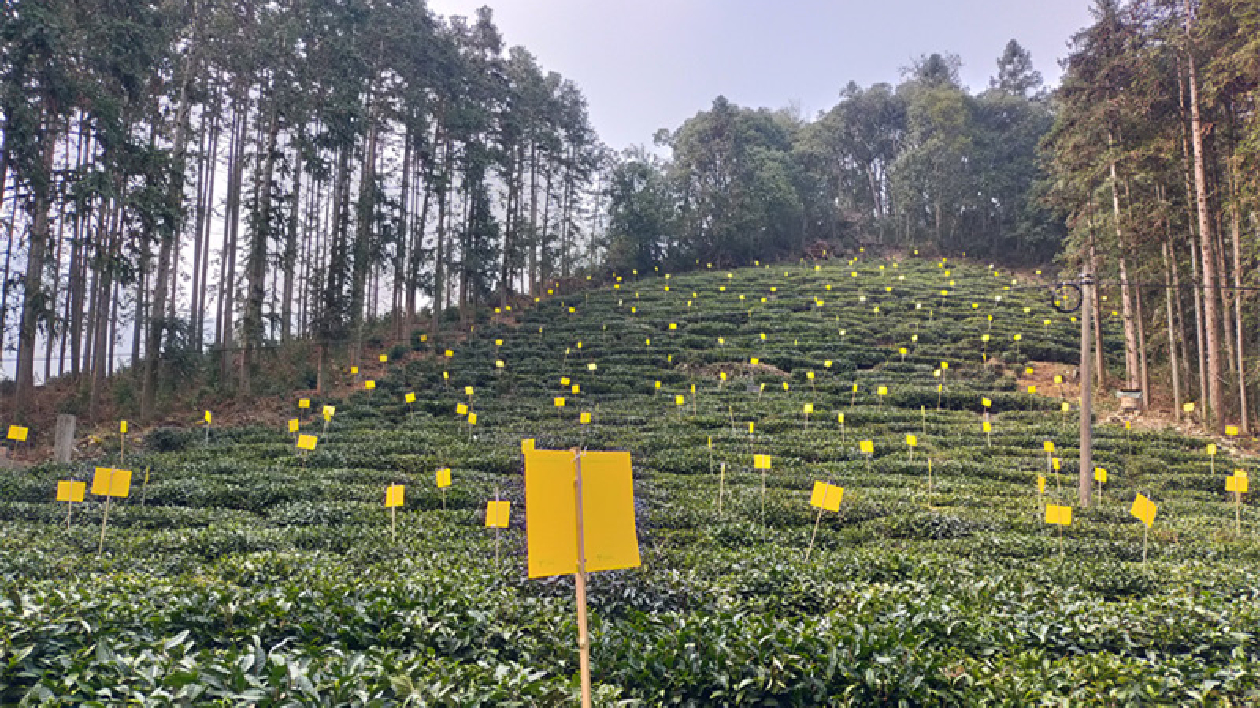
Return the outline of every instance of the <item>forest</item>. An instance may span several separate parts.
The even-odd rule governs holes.
[[[924,54],[900,70],[898,83],[846,84],[838,67],[836,105],[811,117],[790,108],[743,108],[720,96],[680,126],[658,130],[653,144],[614,150],[595,134],[581,88],[504,39],[488,6],[469,18],[438,16],[420,0],[151,1],[19,0],[5,4],[0,51],[0,233],[4,234],[0,323],[7,400],[20,420],[40,383],[61,382],[75,392],[61,407],[93,417],[108,402],[151,418],[193,378],[213,393],[238,396],[274,392],[278,358],[301,359],[304,385],[319,387],[329,357],[357,361],[364,342],[409,344],[414,336],[465,336],[495,308],[525,305],[548,290],[634,272],[742,265],[830,253],[903,249],[1060,271],[1067,280],[1088,269],[1101,281],[1096,311],[1123,320],[1124,369],[1095,368],[1101,385],[1145,390],[1148,403],[1178,412],[1191,401],[1218,431],[1230,420],[1250,432],[1260,318],[1253,293],[1258,242],[1256,91],[1260,72],[1260,10],[1252,0],[1094,0],[1093,23],[1071,39],[1060,86],[1045,86],[1030,54],[1013,39],[997,59],[989,86],[974,92],[959,80],[960,59],[946,52]]]

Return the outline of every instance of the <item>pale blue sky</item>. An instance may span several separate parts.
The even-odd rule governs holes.
[[[921,54],[949,51],[962,57],[962,80],[974,91],[984,90],[995,71],[995,61],[1009,39],[1015,38],[1030,51],[1035,65],[1050,85],[1057,83],[1068,38],[1090,21],[1089,0],[713,0],[430,0],[429,5],[437,13],[471,15],[478,6],[489,5],[507,44],[527,46],[546,70],[554,70],[575,81],[588,99],[592,120],[602,139],[615,149],[650,143],[656,128],[674,128],[722,94],[739,105],[777,108],[796,103],[809,118],[835,104],[840,89],[851,79],[862,85],[899,80],[899,69]]]

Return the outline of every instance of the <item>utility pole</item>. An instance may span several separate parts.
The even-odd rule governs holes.
[[[1080,387],[1079,492],[1079,506],[1088,507],[1091,502],[1092,476],[1093,471],[1092,458],[1092,383],[1091,360],[1091,324],[1094,280],[1092,274],[1083,271],[1080,278],[1081,298],[1081,324],[1079,380]]]

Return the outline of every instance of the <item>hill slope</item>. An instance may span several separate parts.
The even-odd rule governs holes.
[[[127,465],[138,472],[131,496],[111,509],[103,559],[95,557],[103,505],[76,505],[68,531],[65,506],[50,503],[57,479],[88,476],[89,469],[43,466],[2,480],[0,569],[13,591],[0,604],[6,635],[3,701],[30,695],[77,705],[109,689],[108,700],[182,694],[197,702],[478,705],[552,705],[572,700],[577,659],[570,580],[526,581],[520,439],[533,437],[541,448],[629,449],[633,456],[642,569],[593,575],[590,590],[597,704],[635,698],[646,705],[1030,704],[1056,698],[1096,703],[1257,701],[1254,510],[1243,508],[1244,537],[1237,537],[1223,476],[1243,463],[1206,456],[1202,440],[1100,425],[1094,459],[1110,472],[1102,501],[1061,530],[1045,525],[1042,503],[1074,500],[1076,420],[1055,397],[1016,390],[1024,361],[1074,363],[1076,325],[1050,308],[1044,292],[983,268],[914,259],[721,271],[624,281],[615,289],[545,299],[521,315],[519,327],[484,327],[469,341],[399,367],[364,372],[377,386],[342,401],[314,400],[301,428],[320,437],[315,451],[299,458],[286,431],[250,428],[157,435]],[[1144,565],[1142,525],[1127,511],[1138,491],[1160,504]],[[512,526],[499,536],[481,527],[485,502],[498,496],[513,502]],[[817,513],[808,500],[820,479],[845,488],[839,512]],[[382,503],[385,485],[407,485],[395,539]],[[1055,442],[1062,474],[1051,474],[1043,442]],[[453,486],[436,489],[433,472],[451,467]],[[316,415],[325,403],[337,408],[326,430]],[[771,455],[770,471],[753,470],[753,454]],[[992,435],[982,432],[985,397],[991,401]],[[471,405],[477,425],[456,414],[458,404]]]

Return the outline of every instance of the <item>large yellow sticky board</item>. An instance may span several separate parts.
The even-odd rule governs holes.
[[[577,455],[571,451],[534,450],[525,454],[526,481],[528,574],[532,578],[576,573],[578,564],[575,485]],[[640,558],[635,522],[631,456],[628,452],[588,452],[581,455],[583,527],[586,571],[597,571],[639,567]]]
[[[385,497],[385,508],[400,507],[404,505],[405,491],[405,486],[396,484],[387,487]]]
[[[1157,508],[1155,504],[1143,495],[1139,493],[1136,497],[1130,511],[1131,515],[1139,519],[1148,527],[1152,526],[1156,514]]]
[[[7,436],[8,439],[18,441],[26,441],[28,434],[28,428],[22,426],[10,425],[8,429]]]
[[[123,470],[97,467],[95,472],[91,489],[92,494],[100,496],[127,497],[129,493],[129,488],[132,474],[131,470]]]
[[[510,501],[487,501],[485,528],[507,528],[510,520]]]
[[[296,444],[299,449],[310,451],[315,449],[318,439],[316,435],[302,434],[298,436],[297,444]]]
[[[1233,475],[1226,478],[1226,491],[1231,492],[1244,493],[1248,493],[1248,476]]]
[[[1046,523],[1066,526],[1071,524],[1072,514],[1072,507],[1066,506],[1047,504],[1046,509]]]
[[[843,497],[844,489],[840,487],[820,481],[816,481],[813,488],[810,501],[811,506],[830,511],[838,511]]]
[[[451,486],[451,470],[448,468],[438,469],[435,476],[436,485],[440,488],[445,488]]]
[[[83,502],[85,493],[86,483],[79,481],[59,481],[57,489],[57,502]]]
[[[298,407],[301,409],[310,409],[310,398],[301,398],[298,402]]]
[[[869,440],[863,440],[859,442],[859,448],[861,453],[868,454],[873,454],[874,450],[873,441]]]
[[[771,469],[771,456],[767,454],[753,454],[754,469],[760,469],[767,470]]]

